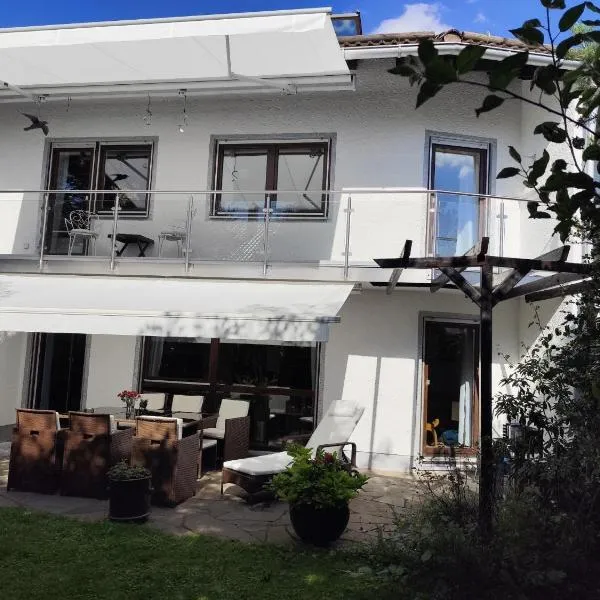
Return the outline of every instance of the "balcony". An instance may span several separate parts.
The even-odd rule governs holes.
[[[412,256],[462,255],[484,235],[490,238],[490,255],[534,257],[560,245],[558,238],[552,235],[554,220],[529,220],[526,205],[527,198],[514,198],[420,189],[348,189],[328,192],[213,191],[129,191],[121,193],[92,190],[52,191],[0,191],[0,272],[88,273],[98,274],[338,281],[387,281],[390,272],[377,267],[373,258],[401,256],[405,240],[413,240]],[[411,271],[403,274],[402,280],[412,283],[427,282],[432,273]]]

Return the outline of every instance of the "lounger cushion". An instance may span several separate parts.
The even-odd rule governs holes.
[[[267,454],[259,456],[233,460],[229,461],[223,463],[223,468],[230,469],[237,472],[252,476],[262,476],[274,474],[284,471],[292,461],[292,457],[286,452],[279,452],[277,453]]]
[[[207,439],[203,438],[202,441],[202,449],[205,450],[209,448],[215,447],[217,444],[217,440],[213,439]]]
[[[173,396],[172,407],[172,413],[178,412],[185,413],[201,413],[204,399],[204,396],[200,395],[183,395],[177,394]]]
[[[213,427],[215,428],[207,428],[203,429],[203,433],[205,437],[216,439],[224,439],[225,435],[225,430],[217,427]]]

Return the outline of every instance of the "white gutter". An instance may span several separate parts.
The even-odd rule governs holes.
[[[354,60],[384,59],[391,58],[398,58],[411,55],[418,56],[418,44],[395,44],[397,45],[363,48],[343,48],[344,57],[347,61]],[[434,44],[440,55],[457,55],[462,49],[473,44],[465,43],[456,43],[441,42]],[[518,52],[511,49],[487,48],[484,57],[485,59],[499,61]],[[553,63],[550,55],[530,51],[529,55],[528,64],[534,66],[541,66]],[[569,60],[562,60],[561,65],[564,69],[573,70],[579,66],[579,61]]]
[[[223,14],[215,14],[191,16],[126,20],[105,21],[37,26],[29,26],[9,28],[0,28],[0,33],[25,32],[65,29],[92,28],[134,25],[155,24],[189,22],[198,21],[239,19],[260,17],[283,16],[288,16],[312,14],[332,13],[332,7],[324,7],[320,8],[295,9],[285,10],[263,11]]]

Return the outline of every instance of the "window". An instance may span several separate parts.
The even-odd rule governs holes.
[[[274,449],[280,447],[282,438],[287,435],[309,433],[313,430],[318,382],[319,346],[315,344],[260,344],[222,341],[218,339],[204,342],[187,339],[149,337],[144,339],[142,362],[142,389],[146,391],[163,391],[169,393],[192,391],[205,395],[205,409],[210,412],[218,409],[219,399],[226,397],[242,398],[250,401],[251,445],[254,449]]]
[[[424,454],[435,454],[448,447],[472,449],[478,442],[478,431],[479,414],[477,368],[479,362],[477,341],[479,334],[478,324],[432,319],[426,319],[424,326],[423,413]]]
[[[430,151],[430,189],[439,190],[451,193],[437,193],[436,198],[436,206],[431,212],[432,216],[430,241],[432,253],[439,256],[455,256],[463,254],[474,246],[485,233],[485,199],[476,194],[488,194],[488,156],[489,152],[487,147],[470,147],[432,141]]]
[[[216,190],[224,192],[215,194],[212,212],[213,216],[262,217],[269,202],[274,217],[327,217],[327,191],[329,184],[330,143],[322,141],[294,143],[262,143],[242,144],[221,142],[216,145],[214,184]],[[281,192],[267,195],[262,190],[281,190]]]

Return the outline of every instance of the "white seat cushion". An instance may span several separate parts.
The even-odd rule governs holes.
[[[117,423],[115,418],[113,414],[109,415],[110,428],[110,432],[111,434],[116,432],[117,430]]]
[[[205,428],[203,429],[203,433],[204,437],[206,437],[216,439],[224,439],[225,434],[225,430],[217,427],[213,427],[215,428]]]
[[[142,393],[142,399],[147,400],[147,410],[156,411],[163,410],[165,402],[165,393]]]
[[[189,413],[201,413],[204,399],[204,396],[200,395],[186,395],[176,394],[173,396],[172,407],[172,413],[178,412]]]
[[[223,468],[230,469],[251,476],[262,476],[276,474],[285,470],[292,461],[292,457],[286,452],[279,452],[277,453],[267,454],[259,456],[233,460],[223,463]]]
[[[219,415],[217,421],[216,428],[224,430],[225,426],[225,420],[229,418],[247,417],[249,410],[249,402],[244,400],[224,399],[221,402],[219,410]]]
[[[209,448],[216,447],[217,445],[217,440],[215,439],[207,439],[203,438],[202,441],[202,449],[205,450]]]
[[[177,430],[177,438],[178,440],[182,439],[183,427],[183,420],[178,418],[167,417],[153,416],[141,416],[137,418],[140,420],[162,421],[169,422],[176,422]]]

